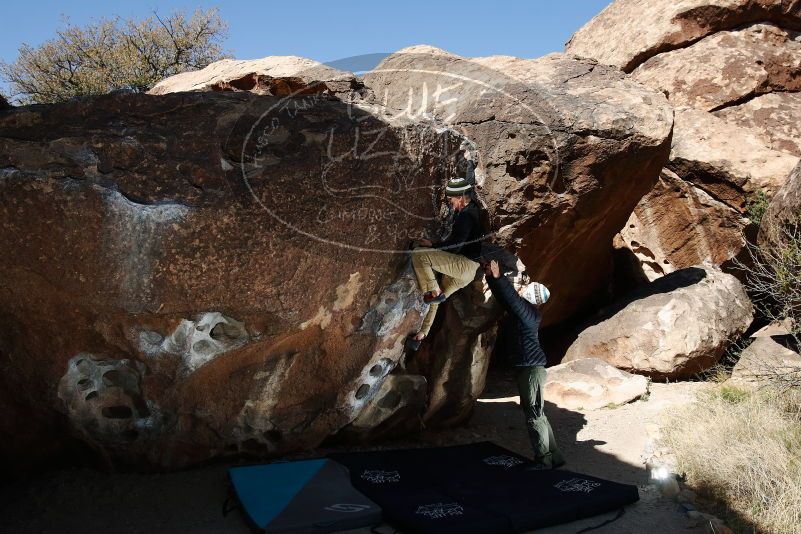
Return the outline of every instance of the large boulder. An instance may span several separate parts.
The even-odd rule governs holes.
[[[65,420],[80,439],[107,454],[133,463],[177,467],[225,453],[279,454],[316,445],[357,418],[402,357],[404,337],[419,326],[422,302],[404,250],[410,236],[426,232],[439,216],[436,192],[448,177],[442,170],[444,146],[460,143],[453,133],[316,94],[285,99],[241,93],[185,93],[160,96],[123,94],[89,98],[57,105],[25,107],[0,117],[0,248],[7,252],[0,261],[0,318],[0,388],[9,401],[0,415],[0,455],[19,468],[38,442],[64,443]],[[358,141],[371,143],[370,149],[357,153],[352,148]],[[25,433],[18,432],[20,413],[26,418]]]
[[[448,176],[473,172],[499,242],[515,246],[536,274],[560,293],[550,320],[567,317],[605,289],[611,264],[608,242],[642,195],[650,189],[668,155],[673,114],[664,95],[627,81],[617,70],[559,55],[535,61],[504,57],[468,60],[440,52],[391,56],[364,88],[359,81],[352,92],[317,88],[322,77],[280,72],[302,84],[228,85],[251,66],[215,79],[205,76],[160,95],[115,94],[16,110],[0,117],[0,247],[11,252],[0,259],[0,318],[0,391],[11,402],[0,417],[0,454],[23,467],[27,452],[66,445],[65,430],[111,459],[174,468],[224,454],[276,455],[317,446],[334,434],[366,440],[402,428],[419,417],[422,379],[430,388],[422,410],[428,421],[453,423],[466,417],[481,390],[494,336],[495,305],[478,286],[449,300],[420,355],[425,372],[404,376],[404,337],[419,327],[422,305],[405,249],[411,237],[441,233],[440,193]],[[445,85],[414,73],[432,67],[452,76]],[[432,107],[401,105],[411,89]],[[444,364],[450,359],[469,363],[469,373]],[[22,418],[28,422],[25,435],[15,430]],[[469,74],[476,83],[452,85]]]
[[[595,324],[583,330],[568,350],[563,361],[568,362],[584,358],[599,358],[623,370],[660,379],[688,378],[716,364],[730,343],[747,329],[753,318],[753,307],[741,283],[734,277],[712,267],[692,267],[673,272],[655,281],[609,309],[602,311]]]
[[[463,134],[475,152],[475,177],[480,197],[489,211],[494,240],[516,251],[535,277],[560,295],[550,306],[545,324],[554,324],[595,303],[608,287],[612,269],[611,241],[642,196],[651,188],[666,160],[672,124],[672,111],[662,94],[626,80],[624,75],[614,68],[560,54],[531,60],[502,56],[466,59],[435,48],[418,46],[392,54],[364,77],[364,82],[377,99],[400,114],[424,117]]]
[[[763,143],[771,149],[801,157],[801,93],[778,92],[757,96],[739,105],[728,107],[715,112],[716,116],[720,117],[730,123],[750,130],[759,136]]]
[[[566,45],[566,51],[580,56],[596,58],[603,63],[616,65],[626,72],[630,72],[653,56],[668,51],[685,48],[707,36],[716,32],[734,29],[745,24],[770,21],[786,28],[801,30],[801,7],[793,0],[675,0],[668,2],[655,2],[648,0],[616,0],[573,35]]]
[[[545,400],[551,402],[564,409],[571,410],[593,410],[613,405],[624,404],[639,398],[648,392],[648,383],[646,377],[622,371],[597,358],[582,358],[548,368],[544,394]]]
[[[360,84],[353,73],[339,70],[306,58],[295,56],[270,56],[255,60],[224,59],[210,64],[203,69],[176,74],[157,83],[148,93],[156,95],[178,92],[197,91],[246,91],[262,95],[286,96],[292,94],[327,93],[345,93],[356,89]]]

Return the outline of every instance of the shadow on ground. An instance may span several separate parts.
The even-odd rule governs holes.
[[[106,473],[86,468],[66,469],[15,482],[0,489],[0,516],[8,532],[20,533],[154,533],[243,534],[251,531],[238,511],[223,517],[222,509],[227,493],[227,472],[230,462],[219,462],[189,470],[165,474]],[[549,403],[545,408],[567,462],[566,469],[639,486],[641,501],[628,507],[623,517],[594,531],[600,533],[659,533],[692,532],[687,526],[687,520],[676,504],[663,498],[648,482],[648,474],[633,450],[616,451],[620,443],[640,442],[640,429],[631,422],[641,418],[633,405],[629,411],[607,410],[585,414],[562,409]],[[517,403],[517,394],[510,370],[492,367],[486,389],[466,426],[444,430],[429,430],[420,435],[385,442],[377,447],[361,447],[366,450],[450,445],[489,440],[531,458],[531,449],[525,429],[523,414]],[[590,526],[596,526],[615,517],[615,512],[538,531],[549,534],[573,533]],[[346,448],[321,449],[291,457],[296,458],[319,456]],[[376,532],[390,534],[395,531],[391,525],[383,525]],[[371,529],[360,529],[351,533],[368,533]]]

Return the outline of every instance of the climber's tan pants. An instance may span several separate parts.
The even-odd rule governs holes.
[[[432,248],[417,248],[412,251],[412,264],[420,288],[423,293],[439,289],[435,273],[442,273],[442,291],[447,298],[474,280],[479,263],[464,256]],[[426,335],[433,324],[439,304],[431,304],[423,321],[420,331]]]

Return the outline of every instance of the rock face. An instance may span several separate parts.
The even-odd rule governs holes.
[[[801,356],[797,353],[770,337],[757,337],[741,354],[740,358],[732,371],[731,380],[751,382],[766,380],[778,374],[797,373],[801,376]]]
[[[338,70],[312,60],[296,56],[269,56],[258,60],[246,60],[224,59],[210,64],[201,70],[182,73],[166,78],[154,86],[148,93],[155,95],[191,91],[246,91],[261,95],[286,96],[292,94],[331,93],[344,93],[358,88],[360,84],[352,73]]]
[[[740,282],[735,278],[715,268],[693,267],[671,273],[650,284],[628,299],[601,314],[600,321],[584,330],[568,350],[563,361],[568,362],[584,358],[599,358],[623,370],[652,377],[656,379],[690,377],[714,365],[730,343],[747,329],[753,318],[753,308]]]
[[[672,112],[663,95],[627,81],[617,69],[559,54],[528,60],[503,56],[467,59],[430,47],[412,47],[389,56],[363,79],[378,101],[402,114],[425,117],[465,135],[475,152],[475,176],[480,196],[489,210],[494,239],[516,251],[535,277],[561,296],[551,304],[545,322],[551,325],[590,305],[604,290],[611,276],[611,238],[624,224],[634,206],[652,186],[665,159],[672,123]]]
[[[555,366],[548,369],[545,390],[545,399],[564,409],[573,410],[592,410],[614,405],[624,404],[638,398],[647,393],[647,379],[643,376],[636,375],[622,371],[597,358],[582,358]]]
[[[649,86],[666,90],[672,103],[677,106],[690,106],[700,110],[713,111],[741,102],[747,98],[777,91],[801,91],[801,40],[798,33],[768,24],[755,24],[738,30],[719,32],[704,39],[687,48],[658,55],[641,64],[631,75],[636,80]]]
[[[786,182],[773,198],[761,221],[759,233],[759,240],[760,246],[766,246],[775,245],[786,241],[786,230],[792,231],[794,226],[801,234],[801,161],[790,174]]]
[[[677,108],[671,157],[663,173],[676,186],[675,177],[689,184],[671,188],[669,198],[659,198],[666,191],[664,179],[640,202],[619,239],[640,261],[644,276],[649,278],[706,261],[727,267],[727,261],[743,251],[746,201],[758,191],[770,196],[778,190],[801,153],[796,142],[799,117],[798,95],[801,88],[801,3],[789,0],[683,0],[675,2],[650,2],[638,0],[616,0],[582,29],[567,43],[567,51],[620,66],[635,80],[666,93]],[[660,212],[666,217],[645,223],[646,214]],[[686,239],[677,239],[678,228],[687,228]],[[712,227],[691,226],[702,221],[712,221]],[[620,32],[626,33],[626,40],[611,37]],[[687,195],[676,195],[678,190],[686,191]]]
[[[611,265],[608,242],[642,195],[650,189],[668,155],[673,113],[663,95],[628,81],[615,69],[558,55],[534,61],[503,57],[471,61],[428,48],[424,54],[395,54],[349,93],[315,83],[326,77],[252,65],[173,79],[152,95],[116,94],[48,106],[21,107],[0,115],[0,247],[11,252],[0,259],[0,318],[0,396],[10,401],[0,418],[0,454],[20,468],[37,443],[66,443],[65,429],[109,458],[139,465],[178,467],[225,454],[275,455],[316,446],[331,436],[370,439],[418,424],[420,412],[431,423],[451,423],[466,417],[481,389],[495,334],[494,304],[480,287],[464,290],[441,307],[439,320],[420,356],[420,374],[403,373],[403,338],[419,326],[422,304],[405,250],[410,238],[440,232],[440,194],[447,177],[474,173],[497,240],[513,247],[560,296],[548,313],[554,322],[585,306],[605,287]],[[445,77],[419,78],[413,72],[436,67]],[[454,85],[453,74],[474,82]],[[26,420],[26,435],[18,433],[19,420]],[[258,83],[239,84],[252,73]],[[275,80],[301,79],[286,86]]]
[[[789,29],[801,30],[799,19],[801,7],[796,0],[678,0],[670,2],[651,2],[647,0],[616,0],[573,35],[566,45],[567,52],[586,57],[596,58],[603,63],[616,65],[626,72],[630,72],[648,59],[661,53],[690,46],[705,37],[721,31],[730,30],[749,23],[770,21]],[[626,28],[625,39],[619,39],[621,28]]]
[[[709,261],[719,265],[736,256],[743,246],[743,229],[748,223],[748,219],[742,217],[738,211],[715,199],[703,190],[683,180],[672,171],[664,168],[656,186],[640,201],[620,234],[621,240],[619,247],[629,249],[639,261],[639,265],[646,278],[651,281],[679,269]]]
[[[727,107],[714,114],[730,123],[750,130],[761,138],[763,143],[771,149],[801,157],[801,93],[780,92],[760,95],[740,105]]]
[[[185,93],[165,96],[111,95],[51,106],[22,107],[0,117],[0,245],[7,253],[0,262],[3,332],[0,338],[0,390],[15,393],[0,418],[1,454],[21,465],[28,443],[17,434],[15,419],[17,413],[34,413],[28,424],[30,440],[65,439],[50,434],[65,417],[81,440],[126,461],[176,467],[224,453],[277,454],[314,445],[357,418],[402,356],[403,339],[420,321],[421,301],[403,249],[411,236],[424,232],[439,216],[435,192],[448,177],[440,171],[442,143],[454,144],[453,134],[399,118],[390,120],[324,95],[306,96],[290,114],[279,98],[246,94]],[[356,138],[372,141],[371,151],[356,155],[352,149]]]
[[[750,221],[744,216],[747,201],[760,190],[772,195],[779,189],[799,159],[795,156],[769,149],[749,130],[733,125],[706,112],[688,108],[678,108],[675,114],[675,127],[670,158],[656,186],[640,201],[621,232],[622,241],[640,260],[642,270],[650,280],[675,270],[707,262],[722,265],[739,254],[745,245],[744,230]]]

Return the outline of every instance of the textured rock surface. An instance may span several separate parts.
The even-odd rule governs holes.
[[[352,73],[335,69],[309,59],[296,56],[270,56],[257,60],[224,59],[210,64],[201,70],[182,73],[166,78],[154,86],[148,93],[155,95],[187,91],[248,91],[256,94],[281,96],[306,93],[340,93],[350,91],[358,87],[359,83]]]
[[[380,387],[354,421],[338,432],[333,438],[349,441],[372,441],[389,436],[399,436],[420,430],[422,418],[427,402],[427,382],[424,376],[416,375],[390,374],[383,382]],[[376,368],[375,372],[380,374],[380,369]]]
[[[567,46],[567,51],[618,65],[638,81],[665,92],[673,105],[694,108],[677,110],[670,163],[665,168],[688,185],[672,189],[667,199],[658,199],[666,190],[662,182],[640,204],[623,232],[623,240],[641,261],[641,270],[649,277],[707,260],[720,265],[742,251],[744,219],[738,219],[749,196],[760,190],[770,196],[781,186],[800,151],[797,144],[799,115],[798,92],[801,88],[801,4],[795,0],[681,0],[674,2],[652,2],[641,0],[617,0],[575,34]],[[663,213],[650,229],[637,219],[645,213]],[[675,230],[687,227],[687,238],[682,240]],[[712,227],[689,226],[693,222],[712,222]],[[699,202],[705,192],[714,202]],[[713,111],[719,121],[702,112]],[[667,269],[653,268],[660,261]],[[626,40],[614,37],[625,32]]]
[[[655,187],[641,199],[621,232],[622,242],[639,258],[642,271],[650,280],[675,270],[707,262],[722,265],[741,253],[745,244],[744,230],[750,221],[745,216],[747,200],[759,191],[771,196],[780,188],[798,161],[796,156],[767,148],[753,131],[729,123],[707,112],[688,108],[677,108],[675,114],[675,125],[670,158]]]
[[[401,113],[427,117],[464,134],[475,148],[476,178],[482,200],[487,204],[496,240],[514,249],[537,278],[561,296],[552,302],[546,322],[555,323],[590,305],[606,289],[611,273],[611,239],[627,219],[639,199],[651,188],[665,159],[672,123],[672,112],[663,95],[627,81],[617,69],[555,53],[533,61],[503,56],[467,59],[430,47],[413,47],[389,56],[371,73],[365,74],[365,83],[378,100]]]
[[[757,95],[778,91],[801,91],[801,39],[797,32],[788,31],[769,24],[756,24],[736,31],[720,32],[704,39],[687,48],[658,55],[639,66],[631,75],[633,79],[652,87],[667,91],[672,104],[679,106],[689,106],[707,111],[713,111]]]
[[[452,296],[447,306],[441,307],[438,328],[439,334],[434,336],[431,342],[424,344],[419,352],[411,357],[410,370],[431,377],[429,387],[429,402],[424,417],[426,425],[446,425],[463,420],[470,415],[476,400],[484,389],[486,374],[496,336],[496,321],[502,312],[481,278],[471,284]]]
[[[779,190],[798,161],[798,157],[766,148],[757,137],[749,131],[730,124],[708,113],[690,108],[676,109],[675,128],[668,168],[684,180],[707,192],[715,199],[739,210],[743,209],[749,196],[760,190],[771,196]]]
[[[743,350],[737,363],[732,370],[731,380],[756,381],[768,379],[776,374],[801,373],[801,355],[788,348],[771,337],[757,337],[747,348]]]
[[[640,201],[621,232],[622,244],[635,254],[646,277],[651,281],[668,273],[708,261],[720,265],[737,255],[744,245],[743,228],[749,223],[737,210],[711,197],[708,193],[683,180],[670,170],[664,169],[656,186]]]
[[[452,135],[398,118],[392,121],[327,97],[306,98],[303,112],[294,111],[289,121],[276,98],[241,94],[187,93],[163,96],[113,95],[52,106],[21,107],[0,117],[0,248],[10,252],[0,262],[1,313],[4,327],[0,342],[0,389],[16,393],[0,417],[1,451],[9,456],[29,446],[23,438],[64,440],[51,434],[65,415],[76,433],[92,445],[127,460],[175,467],[223,453],[248,452],[271,454],[313,446],[356,418],[402,355],[403,340],[420,320],[421,302],[406,256],[386,251],[398,250],[439,216],[434,192],[447,177],[440,172],[440,145]],[[269,130],[257,132],[261,145],[253,149],[247,136],[265,111]],[[354,156],[352,148],[361,128],[375,150]],[[16,429],[19,414],[33,414],[22,439]],[[364,197],[358,188],[366,184],[383,194]]]
[[[800,29],[801,4],[794,0],[675,0],[667,2],[654,2],[650,0],[616,0],[573,35],[566,45],[567,52],[582,56],[595,58],[603,63],[616,65],[628,73],[644,61],[660,53],[685,47],[715,32],[732,29],[748,23],[771,21],[788,28]],[[625,38],[620,38],[620,30],[625,27]]]
[[[710,367],[717,362],[729,344],[747,329],[753,318],[753,308],[740,282],[732,276],[713,268],[692,267],[674,272],[653,282],[631,297],[602,313],[599,322],[583,330],[568,350],[563,361],[567,362],[589,357],[602,359],[620,369],[657,378],[674,378],[689,377]]]
[[[792,170],[792,171],[781,189],[774,195],[760,224],[759,239],[760,246],[772,243],[786,242],[786,231],[792,231],[794,227],[801,233],[801,162]]]
[[[568,316],[605,288],[610,265],[608,242],[667,159],[673,114],[663,95],[626,81],[617,70],[557,55],[538,61],[486,57],[471,63],[439,50],[412,58],[403,54],[386,60],[419,69],[441,60],[442,72],[470,74],[479,84],[454,86],[455,100],[431,80],[382,72],[347,94],[303,90],[288,99],[280,85],[227,88],[221,75],[185,85],[187,92],[159,95],[116,94],[50,106],[22,107],[0,116],[0,247],[14,252],[0,260],[0,314],[6,326],[0,335],[0,391],[15,392],[0,419],[1,454],[16,457],[48,435],[63,443],[66,421],[76,437],[116,459],[174,467],[225,454],[277,455],[314,446],[358,420],[358,436],[403,426],[417,401],[410,397],[405,409],[370,416],[368,412],[393,395],[383,383],[403,359],[403,338],[420,323],[421,302],[403,250],[411,237],[438,232],[439,192],[448,176],[465,173],[465,157],[477,162],[476,177],[501,242],[515,246],[561,296],[549,313],[554,321]],[[479,288],[464,291],[441,309],[439,325],[420,355],[430,395],[425,415],[430,422],[454,422],[468,415],[481,389],[495,333],[491,298]],[[400,105],[411,89],[427,94],[432,108]],[[21,418],[29,422],[24,437],[15,431]],[[494,96],[483,91],[490,82],[503,89]],[[532,115],[520,118],[521,101]]]
[[[769,148],[801,157],[801,93],[793,93],[782,92],[760,95],[740,105],[724,108],[714,114],[730,123],[749,129],[760,137]]]
[[[636,375],[620,370],[598,358],[583,358],[548,368],[545,390],[545,399],[566,410],[593,410],[612,405],[624,404],[638,398],[647,392],[647,379],[643,376]]]

